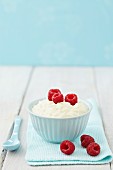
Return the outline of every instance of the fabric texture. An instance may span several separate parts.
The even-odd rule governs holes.
[[[101,118],[98,107],[95,101],[96,100],[90,99],[87,100],[92,104],[92,108],[93,108],[90,114],[89,120],[86,128],[83,133],[84,134],[88,134],[94,137],[95,141],[96,142],[100,145],[101,149],[101,151],[99,155],[95,157],[93,157],[87,154],[86,149],[81,146],[80,140],[80,136],[74,141],[75,147],[76,147],[74,153],[71,155],[67,155],[63,154],[60,150],[60,144],[57,144],[49,143],[45,141],[38,135],[34,129],[30,120],[30,118],[28,122],[27,137],[27,150],[25,158],[28,164],[36,166],[37,165],[47,165],[74,164],[103,164],[111,162],[113,158],[113,155],[109,147],[104,131]]]

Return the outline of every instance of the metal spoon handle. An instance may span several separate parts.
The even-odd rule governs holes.
[[[21,120],[20,116],[17,116],[15,119],[14,123],[14,127],[12,135],[17,135],[18,137],[18,134],[21,122],[22,118]]]

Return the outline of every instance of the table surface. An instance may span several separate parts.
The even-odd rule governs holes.
[[[93,170],[113,170],[113,162],[108,164],[100,165],[87,165],[49,166],[42,166],[36,167],[28,166],[25,161],[26,145],[26,132],[28,119],[28,115],[26,109],[29,102],[34,99],[44,97],[47,92],[50,88],[56,87],[61,89],[64,93],[71,92],[75,92],[84,99],[92,97],[96,99],[100,107],[102,116],[105,133],[110,147],[113,153],[113,129],[112,131],[113,118],[112,113],[113,115],[113,67],[29,67],[20,66],[8,67],[4,66],[0,68],[0,153],[1,151],[0,160],[0,169],[5,170],[26,170],[39,169],[46,170],[44,169],[53,170],[61,169],[70,170],[88,170],[86,169]],[[20,135],[21,147],[17,151],[13,152],[7,152],[3,149],[2,145],[5,140],[9,137],[12,131],[12,127],[13,121],[16,115],[20,115],[23,119],[20,130]]]

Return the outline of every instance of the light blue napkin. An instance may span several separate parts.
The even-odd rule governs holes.
[[[31,165],[51,165],[70,164],[103,164],[108,163],[112,161],[113,157],[112,153],[109,147],[104,133],[101,117],[96,103],[94,100],[91,99],[88,101],[92,103],[93,108],[91,112],[87,127],[86,128],[83,133],[84,134],[88,134],[94,137],[96,142],[99,144],[100,144],[101,150],[100,154],[98,156],[94,157],[91,156],[87,154],[86,149],[82,148],[80,142],[80,137],[77,138],[74,143],[76,148],[75,147],[75,152],[71,155],[66,155],[61,152],[59,147],[61,146],[58,144],[47,143],[47,142],[43,140],[40,136],[38,136],[33,127],[31,123],[30,118],[28,123],[27,138],[27,150],[25,158],[28,164]]]

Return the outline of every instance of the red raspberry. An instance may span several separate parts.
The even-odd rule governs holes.
[[[55,93],[52,97],[52,101],[56,104],[62,102],[63,102],[64,99],[63,94],[59,93]]]
[[[94,142],[93,142],[89,144],[87,148],[87,153],[92,156],[97,156],[100,152],[100,148],[99,144],[98,144]]]
[[[65,97],[65,102],[69,102],[71,105],[75,105],[77,103],[78,99],[76,94],[67,94]]]
[[[86,134],[82,135],[80,139],[81,139],[81,144],[84,148],[88,148],[87,147],[90,143],[95,142],[93,137],[89,136],[91,135],[84,135]]]
[[[48,100],[51,101],[52,101],[52,96],[56,93],[60,93],[62,92],[58,89],[50,89],[48,93]]]
[[[75,145],[70,141],[68,140],[63,141],[60,145],[60,149],[62,153],[63,152],[65,154],[69,155],[73,153],[75,149]]]

